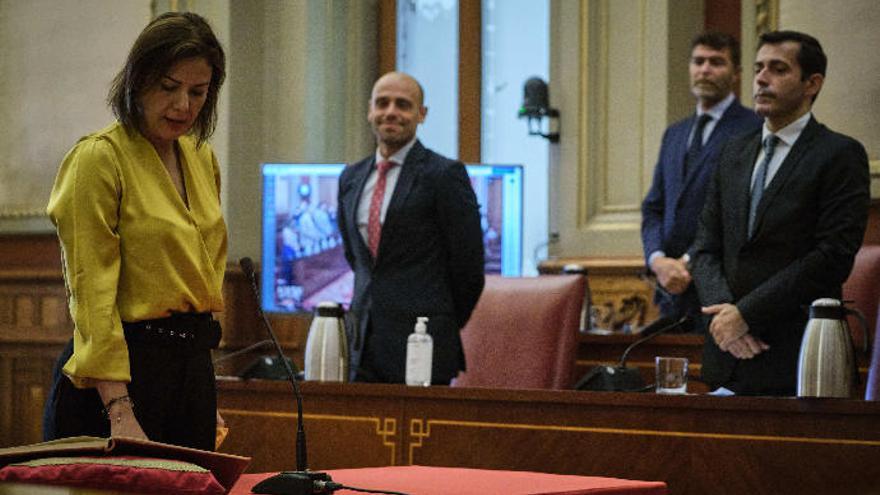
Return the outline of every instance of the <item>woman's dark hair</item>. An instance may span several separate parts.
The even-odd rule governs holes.
[[[196,57],[204,58],[213,70],[205,102],[190,131],[200,145],[212,135],[217,122],[217,105],[219,90],[225,78],[225,57],[224,52],[207,21],[197,14],[169,12],[159,16],[147,25],[134,42],[124,66],[113,80],[108,96],[108,102],[119,121],[128,129],[144,133],[144,118],[140,98],[146,90],[157,84],[172,66],[180,61]]]

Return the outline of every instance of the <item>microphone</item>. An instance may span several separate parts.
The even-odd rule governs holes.
[[[326,493],[331,493],[337,489],[329,474],[309,471],[307,465],[307,457],[306,438],[303,423],[303,417],[302,396],[290,361],[285,358],[279,342],[261,307],[253,262],[248,256],[240,259],[239,263],[251,286],[251,291],[256,303],[257,312],[274,345],[280,359],[283,364],[294,391],[297,407],[296,458],[297,462],[296,471],[285,471],[264,480],[251,488],[252,493],[275,495],[308,495]]]
[[[548,86],[546,82],[537,77],[532,77],[525,82],[523,90],[523,101],[519,112],[519,116],[532,118],[546,116],[549,108]]]
[[[547,83],[538,77],[531,77],[525,82],[523,90],[523,101],[518,111],[518,118],[527,118],[528,135],[540,136],[546,138],[552,142],[558,142],[559,138],[558,125],[558,119],[560,115],[558,110],[549,106],[549,93]],[[542,120],[546,117],[557,120],[557,131],[546,134],[542,132]]]
[[[626,348],[617,366],[598,366],[594,368],[580,379],[574,387],[578,390],[607,391],[622,391],[626,392],[643,391],[647,389],[638,369],[625,366],[627,359],[631,351],[640,345],[656,337],[688,323],[690,318],[685,316],[635,341]]]

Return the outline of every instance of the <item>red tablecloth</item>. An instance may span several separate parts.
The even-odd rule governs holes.
[[[638,495],[667,495],[666,483],[626,480],[622,479],[527,472],[417,466],[390,466],[375,468],[345,469],[325,471],[332,477],[333,481],[347,486],[377,490],[401,491],[413,495]],[[275,473],[242,475],[229,495],[248,495],[252,486]],[[360,493],[349,490],[339,490],[336,495],[356,495]]]

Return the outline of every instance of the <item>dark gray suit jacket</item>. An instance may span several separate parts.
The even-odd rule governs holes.
[[[794,394],[798,355],[807,315],[806,310],[813,300],[822,297],[840,298],[842,284],[847,278],[864,235],[870,198],[869,167],[864,147],[852,138],[834,132],[811,119],[765,191],[758,208],[754,236],[749,240],[747,231],[751,175],[760,146],[761,130],[730,142],[721,153],[720,162],[710,185],[697,234],[694,276],[700,300],[704,306],[721,303],[735,303],[749,327],[750,333],[767,343],[771,348],[751,360],[739,360],[718,348],[711,336],[707,334],[702,367],[703,378],[711,387],[724,386],[741,394]]]
[[[761,120],[752,110],[744,107],[736,99],[726,110],[693,163],[688,166],[688,176],[684,175],[684,163],[688,148],[688,139],[697,119],[695,114],[670,126],[664,134],[658,161],[655,168],[652,185],[642,204],[642,220],[641,233],[646,265],[651,253],[662,249],[669,257],[677,258],[687,253],[693,257],[693,247],[700,213],[703,208],[707,186],[713,174],[721,147],[734,137],[760,128]],[[699,317],[700,310],[696,292],[692,286],[680,296],[658,292],[655,299],[663,316],[676,319],[686,315]]]
[[[376,162],[372,156],[345,168],[339,180],[338,221],[344,244],[346,257],[355,274],[355,285],[352,303],[355,326],[349,330],[352,377],[361,363],[364,345],[369,344],[373,368],[379,368],[385,381],[404,382],[406,341],[419,315],[429,317],[428,330],[434,341],[432,382],[447,383],[465,366],[459,331],[467,321],[482,291],[484,283],[484,252],[478,204],[463,163],[443,157],[427,149],[416,140],[403,165],[385,217],[377,259],[373,258],[358,229],[356,218],[358,203],[366,181]]]

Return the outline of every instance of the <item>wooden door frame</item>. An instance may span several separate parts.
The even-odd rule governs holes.
[[[458,87],[458,159],[468,163],[479,163],[481,159],[481,109],[482,57],[481,0],[459,0]],[[397,0],[378,0],[378,66],[380,75],[396,70],[396,56]]]

